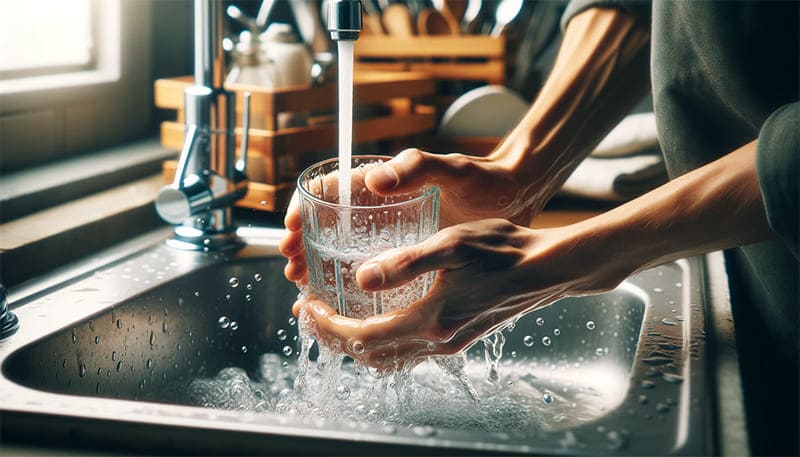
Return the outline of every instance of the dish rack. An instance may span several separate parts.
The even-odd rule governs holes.
[[[246,196],[237,202],[236,206],[271,212],[282,211],[286,206],[296,185],[295,181],[300,172],[312,163],[335,155],[338,133],[336,114],[338,104],[337,85],[333,83],[320,86],[298,86],[275,89],[243,85],[227,85],[226,89],[240,93],[251,92],[251,124],[247,157],[250,182]],[[436,124],[435,108],[420,101],[434,96],[436,90],[435,81],[427,74],[415,72],[386,72],[361,70],[354,74],[354,106],[353,145],[381,142],[398,142],[417,135],[433,131]],[[180,151],[184,140],[183,107],[183,91],[194,82],[190,76],[156,80],[155,85],[155,107],[177,112],[175,120],[161,122],[161,142],[164,147]],[[162,171],[164,182],[172,182],[177,165],[176,160],[164,162]],[[243,106],[242,97],[237,97],[237,117],[241,116]],[[241,139],[241,129],[237,127],[236,140],[239,148]]]

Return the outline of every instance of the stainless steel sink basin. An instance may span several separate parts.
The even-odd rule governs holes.
[[[275,247],[281,231],[270,229],[242,230],[248,246],[231,254],[208,254],[177,251],[158,243],[144,247],[129,256],[29,296],[14,297],[11,306],[20,319],[21,332],[0,343],[2,438],[62,443],[80,441],[106,448],[167,453],[250,454],[375,454],[554,453],[687,454],[712,453],[704,360],[702,261],[691,259],[669,264],[635,275],[614,291],[597,297],[569,298],[522,318],[512,331],[506,331],[498,379],[492,386],[485,382],[484,344],[478,344],[469,352],[467,372],[480,393],[487,418],[520,413],[520,419],[456,425],[435,410],[423,411],[415,423],[378,424],[358,415],[341,420],[323,420],[312,415],[277,414],[265,408],[231,409],[200,407],[190,393],[192,380],[214,377],[222,368],[239,367],[264,387],[264,404],[271,402],[281,386],[289,386],[295,374],[297,326],[290,323],[290,307],[298,291],[281,275],[284,264]],[[273,379],[263,379],[263,357],[285,361],[288,366]],[[510,391],[522,407],[503,410],[492,399]],[[436,369],[424,364],[419,370]]]

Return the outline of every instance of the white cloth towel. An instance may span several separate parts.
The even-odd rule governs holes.
[[[582,162],[567,180],[561,190],[561,194],[570,196],[610,202],[622,202],[636,197],[666,182],[668,178],[662,154],[657,148],[658,142],[653,113],[629,115],[605,137],[591,155]]]

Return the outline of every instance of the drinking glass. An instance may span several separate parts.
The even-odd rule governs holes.
[[[408,193],[390,196],[379,196],[368,190],[364,184],[365,171],[391,158],[386,156],[363,155],[352,157],[350,191],[341,197],[350,196],[350,202],[340,201],[339,182],[339,158],[322,161],[306,169],[298,178],[299,200],[301,210],[303,235],[308,267],[310,289],[318,298],[337,308],[341,315],[359,319],[406,307],[426,294],[434,279],[435,272],[426,273],[399,287],[381,291],[364,291],[358,285],[355,278],[356,269],[365,261],[388,249],[416,244],[436,233],[439,223],[439,189],[433,186],[427,186]]]

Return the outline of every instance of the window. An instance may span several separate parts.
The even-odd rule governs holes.
[[[7,80],[36,75],[91,69],[95,63],[97,22],[93,16],[94,10],[91,0],[73,0],[65,2],[58,0],[40,0],[35,2],[18,0],[7,0],[0,3],[0,28],[3,36],[0,40],[0,79]]]
[[[141,136],[151,128],[152,108],[151,43],[152,1],[134,0],[1,0],[0,5],[0,135],[0,170],[3,174],[43,164]]]

